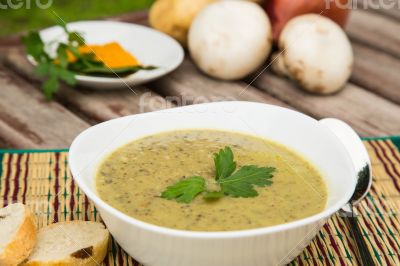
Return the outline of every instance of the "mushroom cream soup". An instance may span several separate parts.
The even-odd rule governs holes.
[[[141,138],[125,145],[108,155],[99,166],[96,178],[97,191],[100,197],[111,206],[130,216],[145,222],[161,226],[177,229],[199,231],[225,231],[249,229],[276,225],[304,218],[316,214],[324,209],[327,201],[327,189],[319,172],[304,158],[282,145],[260,138],[233,132],[198,129],[166,132]],[[237,170],[246,164],[261,167],[274,167],[272,184],[265,186],[254,186],[258,196],[244,198],[240,197],[225,196],[208,201],[199,194],[189,204],[166,199],[161,197],[162,192],[167,188],[188,177],[199,176],[205,179],[207,190],[218,190],[215,177],[214,154],[225,147],[232,148]]]

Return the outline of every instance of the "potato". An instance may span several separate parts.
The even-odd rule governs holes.
[[[169,35],[174,38],[178,41],[185,47],[187,46],[187,34],[193,19],[198,13],[202,9],[208,4],[217,1],[215,0],[157,0],[152,6],[150,10],[149,17],[149,21],[151,26],[156,29]]]

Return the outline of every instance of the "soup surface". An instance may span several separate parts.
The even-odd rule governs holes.
[[[326,186],[320,174],[312,165],[299,155],[281,145],[264,139],[232,132],[209,130],[186,130],[184,131],[171,131],[138,139],[118,149],[106,157],[100,165],[97,173],[96,184],[99,196],[110,205],[130,216],[149,223],[171,228],[198,231],[216,231],[239,230],[269,226],[288,222],[316,214],[325,208],[327,197]],[[238,167],[245,165],[251,165],[275,167],[272,186],[256,187],[259,196],[251,198],[242,198],[224,197],[214,201],[207,201],[198,195],[189,205],[160,197],[161,192],[183,178],[196,175],[205,177],[208,188],[214,185],[215,171],[213,155],[226,146],[231,147]]]

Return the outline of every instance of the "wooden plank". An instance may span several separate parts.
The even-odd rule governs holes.
[[[398,8],[388,9],[377,9],[376,12],[381,13],[381,14],[392,18],[393,19],[400,20],[400,7],[396,7]],[[397,2],[398,6],[400,6],[400,2]]]
[[[400,23],[392,19],[379,15],[375,13],[362,10],[354,10],[351,14],[346,30],[352,40],[354,40],[390,54],[396,57],[400,57]]]
[[[377,51],[361,44],[353,43],[353,48],[355,56],[355,64],[353,73],[351,79],[352,82],[363,87],[392,101],[400,104],[400,60],[389,55],[383,52]]]
[[[57,94],[57,99],[74,111],[92,123],[99,122],[126,115],[157,110],[173,106],[156,93],[143,86],[137,86],[130,88],[124,88],[116,90],[112,90],[106,91],[85,89],[80,87],[73,88],[63,84]],[[5,58],[6,65],[27,79],[35,82],[39,84],[33,73],[33,68],[20,49],[9,49]]]
[[[360,9],[366,10],[384,15],[390,17],[394,19],[400,20],[400,1],[398,0],[387,1],[377,0],[356,0],[357,4],[355,8]]]
[[[151,84],[152,88],[167,98],[179,105],[207,102],[214,101],[233,100],[252,101],[273,104],[287,107],[286,104],[251,86],[246,88],[247,84],[241,81],[235,82],[231,82],[216,80],[205,75],[198,70],[190,60],[186,58],[181,66],[172,73],[156,81]]]
[[[4,140],[10,147],[19,148],[64,148],[68,147],[75,136],[90,125],[77,117],[72,113],[56,102],[46,102],[40,92],[27,82],[19,78],[4,67],[0,65],[0,111],[0,139]]]
[[[343,120],[350,124],[357,132],[363,136],[397,135],[400,131],[400,106],[352,84],[347,85],[342,91],[334,95],[328,96],[320,96],[307,93],[297,88],[290,81],[275,76],[270,73],[263,73],[255,82],[255,86],[265,91],[271,95],[318,119],[328,117],[335,117]]]
[[[5,140],[1,139],[0,140],[0,148],[3,149],[9,149],[13,147],[10,147],[9,142],[8,144]]]
[[[143,10],[141,11],[137,11],[124,14],[112,17],[107,17],[106,19],[108,20],[125,22],[132,23],[147,24],[148,18],[148,10]]]
[[[15,34],[15,35],[3,37],[0,38],[0,47],[11,47],[17,45],[21,43],[21,38],[22,34]]]

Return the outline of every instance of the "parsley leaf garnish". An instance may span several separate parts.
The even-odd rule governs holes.
[[[254,188],[254,186],[264,187],[272,184],[271,178],[274,176],[272,174],[275,170],[275,168],[269,167],[260,167],[253,165],[250,165],[242,167],[232,175],[222,180],[217,181],[221,186],[221,190],[226,194],[233,197],[254,197],[258,196],[258,192]]]
[[[233,158],[234,158],[231,148],[227,147],[224,147],[226,148],[220,150],[219,152],[214,154],[214,162],[216,170],[216,175],[215,179],[218,180],[225,178],[229,176],[235,171],[236,167],[236,163]]]
[[[206,191],[206,192],[203,196],[204,199],[209,200],[215,200],[220,198],[224,196],[224,192],[221,190],[219,191]]]
[[[174,185],[168,187],[161,195],[161,197],[171,200],[173,199],[181,203],[189,203],[200,193],[205,191],[205,178],[198,176],[193,176],[179,181]]]
[[[230,147],[226,147],[214,155],[214,160],[216,171],[215,182],[219,185],[220,189],[219,191],[209,191],[206,187],[206,182],[204,178],[200,176],[194,176],[178,181],[175,185],[167,187],[160,197],[184,203],[190,203],[195,197],[201,193],[203,193],[203,198],[207,200],[214,200],[225,196],[238,197],[242,197],[246,198],[259,196],[254,186],[263,187],[272,185],[272,180],[273,174],[276,169],[272,167],[260,167],[253,165],[249,165],[243,166],[235,172],[236,166],[234,159],[233,153]]]

